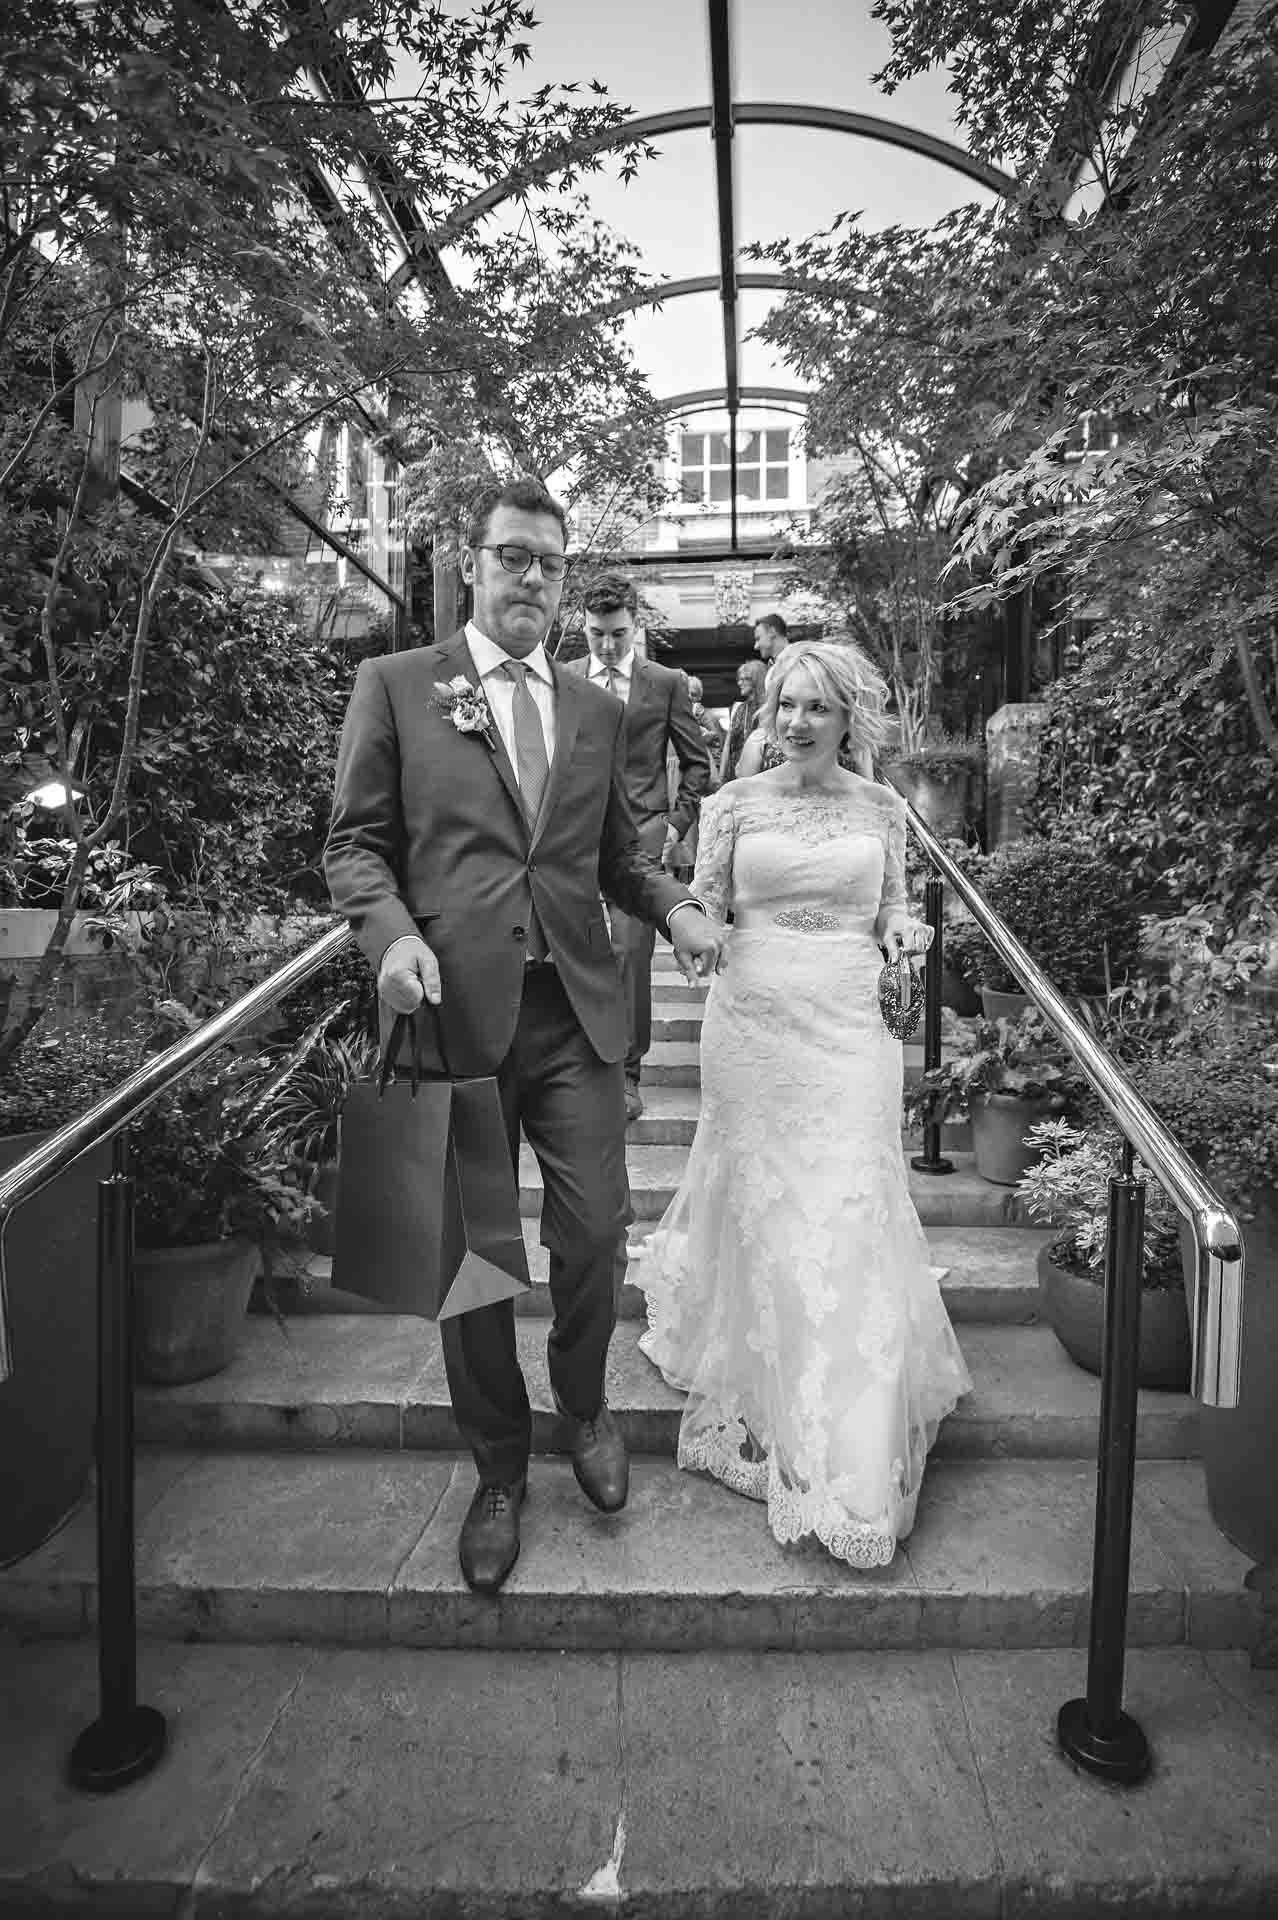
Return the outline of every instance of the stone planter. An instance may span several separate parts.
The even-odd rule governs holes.
[[[1233,1543],[1258,1562],[1278,1555],[1278,1495],[1275,1491],[1275,1462],[1278,1458],[1278,1186],[1258,1198],[1254,1218],[1243,1222],[1245,1266],[1240,1404],[1235,1410],[1201,1408],[1200,1431],[1209,1505],[1215,1522]]]
[[[10,1216],[4,1234],[4,1280],[13,1366],[10,1377],[0,1382],[0,1566],[37,1548],[76,1507],[87,1488],[93,1459],[96,1406],[97,1183],[111,1172],[111,1145],[103,1144],[88,1151]],[[43,1131],[0,1139],[0,1169],[8,1170],[49,1136]]]
[[[1017,1095],[990,1093],[971,1097],[970,1105],[973,1149],[977,1170],[981,1177],[994,1184],[1014,1186],[1041,1155],[1024,1145],[1024,1135],[1038,1122],[1052,1117],[1059,1109],[1059,1104],[1046,1100],[1029,1100]]]
[[[968,819],[968,799],[970,776],[966,770],[940,773],[898,763],[888,769],[892,782],[902,792],[938,839],[965,837]]]
[[[1095,1280],[1061,1266],[1051,1259],[1049,1249],[1043,1246],[1036,1257],[1042,1315],[1072,1359],[1087,1372],[1100,1376],[1102,1364],[1104,1317],[1104,1287]],[[1190,1384],[1191,1348],[1186,1296],[1180,1289],[1147,1288],[1142,1291],[1137,1379],[1139,1387],[1184,1392]]]
[[[258,1250],[251,1240],[229,1239],[193,1246],[136,1250],[134,1258],[135,1304],[135,1368],[138,1379],[152,1384],[171,1385],[195,1381],[223,1370],[235,1356],[258,1264]]]
[[[1017,1019],[1032,1006],[1031,996],[1021,991],[1000,991],[982,985],[980,989],[981,1007],[986,1020],[992,1022],[1002,1019]]]

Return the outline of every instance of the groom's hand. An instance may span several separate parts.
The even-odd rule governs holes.
[[[392,942],[383,955],[378,974],[378,995],[394,1014],[412,1014],[424,998],[437,1007],[441,1003],[442,993],[439,966],[434,953],[424,940],[415,935],[402,937]]]
[[[682,973],[689,983],[694,985],[715,973],[726,931],[700,911],[690,908],[673,915],[669,923],[669,932],[672,946]]]

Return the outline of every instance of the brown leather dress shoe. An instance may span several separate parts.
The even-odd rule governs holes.
[[[479,1485],[469,1507],[460,1533],[459,1554],[461,1569],[467,1582],[474,1590],[485,1593],[497,1593],[515,1565],[520,1552],[519,1509],[526,1495],[526,1475],[509,1485]]]
[[[612,1413],[604,1403],[593,1420],[576,1421],[570,1450],[576,1480],[592,1503],[602,1511],[610,1513],[623,1509],[628,1495],[629,1461],[623,1437]]]

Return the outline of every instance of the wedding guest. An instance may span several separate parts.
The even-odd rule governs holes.
[[[712,777],[709,757],[689,701],[684,675],[641,656],[637,648],[637,594],[630,580],[612,573],[596,580],[582,598],[588,656],[566,663],[564,670],[620,698],[624,708],[624,780],[641,845],[655,859],[667,859],[693,824]],[[611,916],[613,945],[620,965],[627,1010],[627,1045],[624,1065],[626,1119],[636,1119],[644,1111],[640,1089],[643,1061],[651,1046],[651,978],[655,933],[650,922],[615,908]],[[677,792],[672,799],[667,764],[670,755],[678,767]]]

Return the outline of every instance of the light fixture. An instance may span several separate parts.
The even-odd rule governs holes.
[[[60,811],[66,804],[67,788],[61,779],[52,779],[32,789],[25,796],[27,801],[47,811]],[[87,797],[87,788],[72,780],[71,787],[71,797],[78,801]]]

